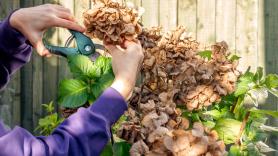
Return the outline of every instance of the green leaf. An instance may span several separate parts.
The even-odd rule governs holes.
[[[242,95],[238,97],[235,107],[233,111],[235,118],[239,120],[243,119],[244,116],[246,112],[243,103],[244,105],[244,100],[245,96],[243,95]]]
[[[236,145],[232,145],[234,146],[231,146],[229,152],[228,151],[228,156],[242,156],[240,147]]]
[[[278,87],[278,75],[274,74],[270,74],[266,76],[265,83],[266,85],[269,89],[276,88]]]
[[[263,74],[263,68],[262,67],[258,67],[256,72],[254,76],[254,80],[255,82],[260,81],[262,80]]]
[[[204,50],[206,51],[202,51],[197,54],[199,55],[203,58],[207,58],[209,61],[212,57],[212,51],[208,50]]]
[[[53,113],[53,114],[48,115],[43,118],[39,119],[39,121],[38,125],[35,130],[35,131],[39,131],[40,135],[46,135],[44,136],[50,135],[53,131],[63,120],[64,119],[59,119],[59,117],[57,113]]]
[[[112,71],[110,72],[108,72],[101,76],[92,86],[92,92],[95,98],[97,98],[101,95],[103,91],[111,85],[114,80],[114,75]]]
[[[236,97],[240,95],[246,94],[255,84],[253,80],[254,76],[254,74],[248,71],[246,73],[239,78],[239,82],[237,82],[236,86],[236,90],[234,94]]]
[[[42,104],[42,105],[45,109],[47,113],[51,114],[54,110],[53,101],[52,101],[48,104]]]
[[[112,129],[113,133],[117,132],[120,127],[121,127],[122,123],[126,121],[127,120],[127,116],[126,115],[122,115],[118,121],[113,125]]]
[[[205,127],[206,125],[206,127],[211,129],[215,127],[215,122],[211,121],[206,121],[202,122],[204,125]]]
[[[68,108],[76,108],[81,106],[85,104],[88,98],[87,90],[88,86],[87,85],[84,81],[76,79],[64,79],[66,80],[62,80],[59,87],[59,96],[58,100],[61,106]]]
[[[101,73],[103,74],[104,73],[110,72],[112,70],[111,59],[112,58],[101,56],[97,58],[94,65],[98,68],[101,69]]]
[[[255,113],[256,113],[269,115],[273,117],[278,118],[278,111],[265,110],[255,109],[257,108],[253,108],[248,111]]]
[[[129,151],[131,147],[131,145],[129,143],[125,142],[118,142],[114,144],[113,147],[113,156],[129,156],[130,154],[129,155]]]
[[[75,77],[82,77],[87,76],[87,77],[91,75],[96,72],[94,68],[93,67],[93,63],[89,58],[89,57],[82,55],[73,55],[68,57],[68,62],[70,69],[74,76]]]
[[[277,97],[278,97],[278,90],[274,88],[270,89],[267,89],[270,93]]]
[[[231,61],[235,61],[240,59],[241,57],[238,56],[234,54],[235,55],[230,56],[228,59]]]
[[[217,131],[220,138],[222,140],[226,143],[224,144],[230,144],[235,142],[240,131],[241,125],[242,123],[239,121],[234,119],[224,118],[217,121],[215,127],[213,128]]]
[[[221,118],[222,115],[220,111],[218,110],[209,110],[211,111],[206,111],[202,114],[207,115],[208,115],[212,117],[212,118],[217,120],[217,119]]]
[[[101,156],[113,156],[113,151],[112,144],[110,143],[108,143],[103,150],[101,154]]]
[[[261,126],[260,124],[260,129],[264,131],[270,132],[274,132],[278,133],[278,127],[267,126],[267,125],[262,124]]]

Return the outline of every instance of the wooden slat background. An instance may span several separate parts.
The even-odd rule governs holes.
[[[144,7],[146,11],[142,19],[143,24],[147,27],[162,25],[167,31],[179,25],[185,25],[190,32],[192,32],[192,36],[207,46],[217,41],[226,40],[230,47],[230,50],[240,55],[242,58],[240,62],[240,69],[243,70],[250,66],[255,70],[259,66],[265,67],[267,73],[278,73],[278,52],[275,51],[278,49],[278,0],[117,0],[123,2],[125,1],[132,2],[138,6]],[[22,126],[32,131],[37,124],[39,118],[43,113],[41,106],[42,103],[46,103],[57,99],[57,86],[60,80],[69,76],[69,70],[64,59],[59,57],[43,58],[34,53],[32,59],[27,65],[14,75],[12,80],[4,92],[0,92],[0,117],[5,123],[11,127],[18,125]],[[81,24],[82,22],[82,14],[83,10],[89,8],[92,3],[88,0],[0,0],[0,19],[4,18],[14,9],[21,7],[26,7],[48,3],[59,3],[72,10]],[[51,43],[56,44],[63,45],[69,34],[66,30],[54,28],[46,33]],[[271,97],[266,107],[270,109],[277,109],[277,99]],[[278,126],[277,121],[272,120],[272,124]],[[278,143],[276,138],[271,141]]]

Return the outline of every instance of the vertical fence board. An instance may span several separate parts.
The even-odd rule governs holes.
[[[83,0],[82,3],[77,3],[80,1],[78,0],[74,0],[74,6],[75,4],[74,8],[74,12],[75,16],[78,21],[79,24],[83,25],[83,13],[85,10],[90,8],[90,0]]]
[[[192,33],[192,38],[193,36],[196,40],[197,35],[196,37],[197,18],[197,0],[189,0],[185,1],[183,0],[179,0],[178,3],[178,25],[182,25],[185,26],[188,31]]]
[[[43,103],[48,103],[53,100],[56,101],[57,97],[57,88],[58,84],[57,79],[58,78],[57,73],[58,57],[54,55],[50,58],[44,58],[43,61]],[[50,44],[57,45],[58,45],[58,33],[57,28],[52,28],[46,32],[46,38]],[[44,3],[58,3],[58,0],[44,0]],[[37,105],[41,106],[41,104],[39,104]],[[57,110],[57,105],[56,108],[55,110]]]
[[[20,92],[21,88],[20,79],[20,71],[17,71],[14,75],[14,80],[12,80],[11,84],[12,84],[14,91],[15,91],[13,96],[13,100],[10,104],[12,105],[12,127],[16,125],[20,125],[21,123],[21,99]],[[20,0],[13,0],[13,9],[17,9],[20,8]]]
[[[159,8],[158,10],[159,5],[159,1],[157,0],[142,0],[142,6],[145,10],[145,13],[143,14],[142,21],[144,25],[144,27],[148,27],[157,26],[159,25],[159,20],[158,22],[159,16]]]
[[[216,41],[218,42],[222,41],[226,41],[229,46],[229,48],[231,51],[235,51],[235,37],[236,15],[236,0],[230,0],[226,1],[220,0],[216,0]]]
[[[32,100],[33,108],[33,127],[36,127],[38,123],[38,121],[42,114],[42,108],[41,104],[43,103],[43,58],[37,54],[38,53],[34,50],[32,59],[33,63],[33,75],[32,73],[33,79],[32,78],[33,82],[33,102]],[[43,0],[37,0],[35,1],[34,2],[34,6],[43,4]]]
[[[5,124],[6,124],[10,127],[12,127],[18,124],[20,124],[20,72],[16,72],[18,73],[13,74],[9,83],[4,91],[0,92],[0,120],[3,120]],[[0,4],[0,20],[4,18],[9,15],[10,12],[14,9],[19,8],[19,1],[17,0],[13,0],[15,1],[1,1]]]
[[[159,3],[159,24],[163,26],[165,30],[170,30],[175,28],[177,24],[177,0],[160,0]],[[150,16],[152,16],[151,14]]]
[[[141,0],[125,0],[125,2],[130,2],[134,4],[136,6],[141,6],[142,3]]]
[[[204,0],[198,0],[197,3],[197,38],[200,43],[203,44],[209,45],[215,42],[215,4],[216,4],[215,0],[208,0],[210,1]]]
[[[58,83],[62,80],[67,77],[70,77],[70,71],[67,64],[67,60],[65,58],[61,57],[59,57],[58,60]],[[60,46],[64,46],[66,42],[66,41],[71,34],[70,34],[68,30],[61,28],[59,28],[58,31],[58,37],[59,35],[58,43]],[[59,3],[63,6],[71,10],[72,14],[74,14],[74,0],[59,0]]]
[[[33,62],[31,58],[30,62],[25,65],[21,70],[21,103],[22,101],[21,110],[21,118],[22,126],[30,131],[34,130],[33,129],[33,106],[33,75],[32,77],[33,71],[33,66],[32,64]],[[20,7],[29,7],[34,5],[33,1],[21,1]]]
[[[257,64],[257,31],[258,25],[257,27],[258,7],[258,0],[245,0],[243,1],[237,1],[237,7],[236,32],[236,50],[238,54],[242,57],[239,64],[239,69],[243,71],[247,69],[248,66],[251,66],[253,71],[256,70]]]
[[[264,17],[264,6],[265,4],[264,0],[259,0],[258,9],[258,31],[257,29],[258,33],[256,34],[258,34],[257,38],[258,44],[258,56],[257,54],[258,58],[257,58],[258,60],[258,66],[265,68],[265,33],[264,29],[265,31],[264,22],[265,22]]]
[[[278,55],[277,51],[278,47],[278,30],[277,32],[278,24],[278,20],[277,22],[278,16],[278,1],[272,0],[266,0],[265,3],[264,7],[265,11],[265,47],[265,52],[266,72],[269,73],[274,73],[278,74]],[[274,96],[270,96],[272,97],[267,101],[268,105],[265,105],[266,109],[274,110],[278,110],[277,108],[278,104],[277,105],[277,100]],[[271,141],[273,145],[276,145],[276,150],[278,147],[278,141],[277,136],[273,135]],[[270,124],[273,126],[278,126],[278,121],[273,119]]]

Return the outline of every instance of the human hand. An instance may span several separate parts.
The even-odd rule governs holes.
[[[80,32],[84,32],[85,30],[86,29],[76,23],[74,18],[69,9],[63,7],[63,6],[52,4],[44,4],[46,5],[35,6],[37,7],[23,8],[18,10],[11,15],[10,20],[10,25],[14,28],[21,32],[29,41],[32,45],[37,51],[39,55],[44,56],[51,56],[49,52],[45,47],[42,40],[44,32],[49,28],[54,27],[61,27],[70,29],[75,30]]]
[[[125,41],[124,46],[127,49],[122,49],[114,45],[105,45],[105,48],[108,50],[112,57],[112,63],[113,71],[115,75],[115,79],[111,87],[115,89],[127,100],[131,94],[134,88],[136,80],[137,75],[140,70],[142,62],[143,62],[143,57],[144,57],[141,45],[138,43],[133,42],[129,41]]]

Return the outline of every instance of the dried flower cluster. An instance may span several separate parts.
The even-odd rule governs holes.
[[[214,102],[219,101],[221,96],[231,93],[235,90],[235,83],[240,73],[236,69],[238,62],[236,61],[231,61],[227,58],[229,54],[227,44],[224,42],[217,43],[211,47],[212,54],[212,58],[208,60],[198,55],[199,49],[199,43],[192,39],[186,32],[184,27],[180,26],[174,31],[165,33],[163,36],[159,34],[160,28],[155,28],[148,32],[143,32],[140,39],[145,50],[145,58],[143,68],[143,72],[145,76],[145,85],[151,90],[156,93],[160,93],[169,90],[169,88],[174,88],[179,90],[176,95],[174,101],[179,104],[185,104],[188,110],[200,109],[204,106],[209,106]]]
[[[213,156],[224,155],[225,151],[225,147],[224,142],[219,140],[216,131],[212,131],[197,122],[193,123],[193,128],[190,130],[190,121],[183,117],[180,109],[176,108],[177,105],[186,105],[188,110],[200,109],[205,106],[209,106],[214,102],[219,101],[221,96],[234,92],[235,84],[239,73],[236,69],[237,63],[227,60],[228,48],[225,42],[218,43],[212,46],[212,59],[208,60],[199,56],[199,43],[192,39],[183,27],[178,27],[176,30],[162,34],[160,28],[153,28],[149,30],[144,30],[139,37],[145,52],[145,58],[142,70],[144,80],[141,88],[135,88],[134,93],[129,103],[130,107],[127,113],[128,121],[124,122],[118,132],[118,136],[128,141],[133,144],[130,153],[134,156],[144,155],[151,156],[159,155],[196,156],[200,155]]]
[[[97,38],[101,40],[104,40],[109,43],[117,44],[121,44],[125,40],[134,40],[137,36],[137,35],[141,33],[141,27],[138,22],[140,16],[139,11],[133,8],[121,5],[117,2],[114,2],[110,0],[100,0],[96,2],[93,8],[88,10],[83,13],[84,20],[84,24],[87,29],[86,34],[92,38]]]

